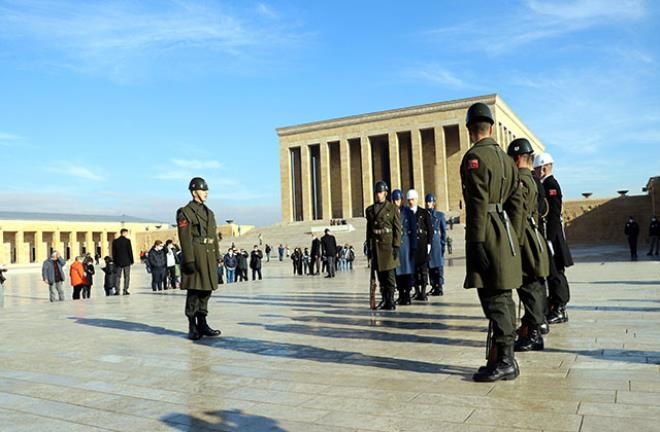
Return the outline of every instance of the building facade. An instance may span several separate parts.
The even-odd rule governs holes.
[[[470,145],[465,123],[467,108],[475,102],[483,102],[489,106],[494,116],[494,137],[505,149],[509,142],[518,137],[527,137],[536,151],[542,151],[544,146],[497,94],[384,111],[279,128],[282,213],[282,222],[288,222],[360,217],[364,216],[364,209],[373,202],[372,188],[375,181],[384,180],[392,189],[398,188],[405,191],[413,187],[422,195],[431,192],[437,196],[438,208],[451,214],[460,214],[463,208],[459,166],[463,156]]]

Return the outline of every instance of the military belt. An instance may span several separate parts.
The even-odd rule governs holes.
[[[389,228],[383,228],[381,229],[373,229],[372,231],[373,233],[379,235],[377,234],[389,233],[393,231]]]
[[[488,212],[494,212],[502,214],[504,211],[503,207],[501,203],[489,203],[488,206]]]
[[[192,238],[193,242],[203,244],[210,244],[214,243],[215,239],[214,238],[206,237],[200,237],[198,238]]]

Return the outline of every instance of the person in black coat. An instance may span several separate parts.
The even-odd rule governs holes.
[[[162,241],[156,240],[153,246],[150,250],[147,256],[147,264],[152,276],[152,291],[161,291],[164,287],[167,269],[167,253],[164,248]]]
[[[309,275],[319,275],[321,267],[321,241],[316,234],[315,234],[311,243],[310,256],[310,260]]]
[[[94,260],[90,254],[87,254],[83,261],[83,266],[85,274],[85,284],[82,291],[82,298],[91,298],[91,288],[93,284],[93,278],[95,273]]]
[[[116,295],[120,295],[119,287],[122,275],[123,275],[124,279],[123,294],[126,295],[130,294],[128,290],[130,282],[130,272],[131,266],[134,262],[132,246],[131,241],[128,237],[128,230],[123,227],[120,231],[120,237],[112,241],[112,257],[117,269],[117,284]]]
[[[330,230],[326,228],[324,236],[321,239],[321,244],[322,254],[325,259],[328,273],[325,278],[335,277],[335,261],[337,254],[337,245],[335,237],[331,233],[330,235]]]
[[[414,188],[407,192],[406,196],[409,207],[415,216],[416,224],[416,231],[415,250],[414,254],[415,260],[414,285],[415,293],[413,299],[427,301],[426,287],[428,283],[428,262],[431,245],[433,238],[433,226],[430,213],[425,208],[418,206],[418,193]]]
[[[562,213],[562,192],[558,182],[552,173],[554,162],[550,154],[542,153],[535,158],[534,165],[537,177],[539,177],[543,186],[548,207],[547,213],[544,219],[546,238],[551,249],[550,268],[550,274],[547,279],[549,295],[548,300],[549,312],[546,318],[549,324],[563,323],[568,321],[566,306],[570,299],[570,289],[565,274],[565,268],[573,265],[573,261],[564,233]]]
[[[632,215],[630,216],[627,221],[624,228],[624,233],[627,237],[630,251],[630,257],[632,261],[636,261],[638,259],[637,250],[637,246],[639,233],[640,229],[638,224]]]
[[[258,247],[257,245],[254,245],[252,251],[250,255],[250,261],[249,265],[252,271],[252,280],[254,281],[257,275],[260,281],[262,278],[262,273],[261,273],[263,253]]]
[[[116,267],[110,256],[106,256],[104,259],[105,263],[105,267],[102,268],[105,274],[104,279],[104,289],[107,297],[108,296],[112,295],[116,289]]]

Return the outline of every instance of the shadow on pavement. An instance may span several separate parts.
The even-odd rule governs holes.
[[[217,418],[217,420],[208,420],[197,417],[193,415],[172,413],[160,418],[160,421],[170,426],[175,430],[184,431],[204,432],[211,431],[224,431],[228,432],[249,430],[253,432],[257,430],[271,432],[286,432],[284,429],[278,426],[278,422],[270,418],[245,413],[241,410],[237,409],[227,410],[210,411],[203,413],[208,416]]]
[[[104,328],[110,328],[128,331],[150,333],[160,335],[165,335],[181,337],[187,337],[187,333],[173,330],[162,327],[158,327],[136,322],[110,319],[94,318],[90,318],[69,317],[69,318],[80,324]]]

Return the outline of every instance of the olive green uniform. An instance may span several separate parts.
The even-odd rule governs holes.
[[[493,139],[489,137],[480,140],[471,147],[463,157],[460,170],[466,211],[466,269],[465,288],[477,288],[479,297],[485,316],[490,319],[493,325],[493,343],[512,347],[515,339],[515,306],[513,302],[511,290],[520,287],[522,283],[522,275],[519,242],[515,227],[520,227],[522,218],[522,196],[519,189],[519,180],[518,169],[513,162]],[[483,269],[471,258],[478,243],[482,244],[489,262],[488,268]]]
[[[398,252],[401,242],[401,233],[400,212],[398,207],[387,200],[382,203],[377,203],[370,206],[366,209],[365,213],[367,221],[366,236],[366,241],[369,246],[371,255],[370,255],[373,268],[377,273],[382,295],[384,299],[394,295],[395,283],[395,268],[399,265]]]
[[[212,290],[217,289],[217,265],[221,259],[218,243],[216,224],[214,213],[204,204],[192,200],[185,207],[178,209],[177,214],[178,235],[182,253],[181,263],[182,269],[194,267],[195,271],[191,273],[182,272],[181,288],[187,290],[185,313],[190,319],[198,315],[205,317],[208,313],[208,303]]]
[[[546,241],[539,229],[538,198],[538,188],[530,170],[526,168],[519,168],[520,186],[523,198],[523,213],[522,228],[518,231],[521,251],[523,278],[523,284],[518,290],[518,294],[525,309],[525,314],[522,319],[523,326],[530,328],[536,328],[543,323],[545,316],[544,312],[545,304],[545,287],[540,280],[549,275],[549,261]]]

